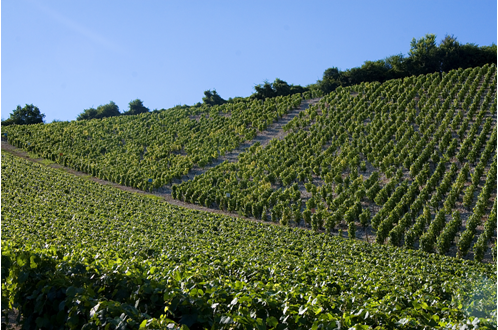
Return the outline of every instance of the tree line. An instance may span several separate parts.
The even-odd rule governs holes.
[[[329,68],[324,71],[322,79],[313,84],[304,87],[299,85],[289,85],[286,81],[276,78],[273,83],[266,81],[262,84],[254,86],[255,92],[247,99],[254,99],[263,100],[267,98],[314,91],[322,95],[328,94],[340,86],[344,87],[359,84],[363,82],[384,82],[391,79],[396,79],[416,75],[438,72],[448,72],[452,69],[477,67],[492,63],[497,64],[497,48],[496,44],[480,47],[472,43],[462,44],[452,35],[447,35],[437,46],[435,34],[427,34],[419,39],[412,39],[408,56],[401,54],[394,55],[375,61],[365,61],[362,66],[349,69],[342,71],[336,67]],[[93,108],[86,109],[78,115],[77,120],[89,120],[121,115],[134,115],[150,111],[143,104],[141,100],[137,99],[130,102],[128,111],[121,113],[117,105],[113,102]],[[36,106],[26,104],[22,109],[19,105],[8,118],[1,125],[43,123],[44,116]],[[207,105],[212,106],[235,102],[243,97],[224,99],[214,90],[205,90],[202,101],[193,106]]]
[[[480,47],[472,43],[462,44],[458,42],[456,37],[447,35],[437,46],[435,34],[428,34],[418,40],[413,38],[410,44],[410,50],[407,57],[402,54],[395,55],[376,61],[366,61],[362,66],[342,71],[335,67],[325,70],[322,79],[315,84],[306,86],[311,89],[317,89],[326,94],[341,86],[345,87],[362,83],[375,81],[382,82],[392,79],[404,78],[409,76],[439,72],[447,72],[451,70],[460,68],[464,69],[474,67],[483,66],[487,64],[497,63],[497,48],[496,44]]]
[[[122,113],[119,111],[119,107],[112,101],[107,104],[98,106],[96,109],[92,107],[93,108],[86,109],[78,115],[77,120],[99,119],[113,116],[126,115],[135,115],[143,113],[149,112],[149,109],[143,105],[143,102],[139,99],[135,99],[129,103],[129,110]]]

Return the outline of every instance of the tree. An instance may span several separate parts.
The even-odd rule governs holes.
[[[496,44],[492,44],[491,46],[487,46],[479,47],[478,45],[471,43],[466,43],[468,44],[461,45],[459,54],[461,57],[461,62],[460,67],[465,68],[480,66],[482,66],[487,63],[496,63],[497,58],[496,57],[497,51]]]
[[[96,109],[94,108],[88,108],[90,109],[85,109],[83,112],[78,115],[77,120],[87,120],[94,119],[98,117],[98,113]]]
[[[459,43],[453,35],[446,35],[444,39],[440,42],[439,47],[439,56],[441,59],[441,70],[445,72],[462,67],[462,60],[460,54],[460,48],[461,48]]]
[[[299,85],[290,85],[286,82],[276,77],[275,82],[271,83],[266,80],[265,79],[264,84],[260,84],[255,86],[256,93],[252,94],[251,97],[260,100],[265,100],[263,99],[279,96],[286,96],[291,94],[307,92],[310,88],[306,88]]]
[[[97,109],[99,116],[99,118],[111,117],[112,116],[118,116],[121,114],[117,105],[112,101],[111,100],[109,104],[99,106]]]
[[[333,67],[328,69],[324,72],[322,80],[318,80],[317,84],[319,88],[323,93],[327,94],[333,91],[338,87],[342,85],[341,80],[340,82],[341,77],[341,73],[337,67]]]
[[[390,68],[383,59],[376,61],[365,61],[361,67],[357,68],[353,68],[345,71],[341,76],[346,80],[348,85],[352,85],[359,84],[362,82],[370,82],[377,81],[382,82],[388,79],[387,74]]]
[[[303,87],[299,85],[292,85],[291,83],[290,88],[290,94],[303,93],[309,90],[309,88]]]
[[[411,48],[409,52],[412,67],[411,74],[424,74],[436,72],[439,72],[441,68],[440,62],[438,54],[438,48],[436,44],[436,34],[426,34],[425,36],[417,40],[413,38],[410,44]]]
[[[278,78],[276,78],[272,85],[272,87],[275,93],[275,96],[285,96],[290,94],[291,89],[287,82],[284,81]]]
[[[386,66],[389,70],[387,79],[395,79],[404,77],[410,75],[407,71],[406,64],[406,60],[403,54],[397,54],[399,55],[394,55],[387,57],[384,61]]]
[[[205,97],[202,99],[204,103],[204,104],[212,106],[215,105],[221,105],[227,102],[225,101],[219,94],[217,94],[216,90],[210,91],[212,90],[205,90],[204,93]]]
[[[123,113],[125,115],[135,115],[143,113],[149,112],[149,109],[143,105],[143,103],[140,99],[136,99],[134,100],[129,102],[129,110]]]
[[[29,105],[27,103],[22,109],[19,104],[17,107],[10,115],[8,119],[2,122],[2,126],[13,125],[11,124],[21,125],[43,123],[43,119],[45,116],[45,114],[40,113],[40,109],[32,104]]]
[[[257,91],[252,96],[257,99],[263,99],[276,96],[275,95],[275,91],[273,89],[272,84],[267,81],[265,81],[263,85],[260,84],[255,86],[254,89]]]
[[[112,101],[111,101],[107,104],[98,106],[97,109],[92,108],[86,109],[80,114],[78,115],[77,120],[81,120],[98,119],[114,116],[118,116],[121,114],[117,105]]]

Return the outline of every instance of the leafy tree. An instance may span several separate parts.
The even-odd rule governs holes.
[[[100,118],[102,118],[114,116],[119,116],[120,114],[118,106],[112,101],[109,102],[111,103],[104,105],[102,105],[97,108]]]
[[[204,104],[212,106],[215,105],[221,105],[227,102],[216,92],[216,90],[210,91],[212,90],[205,90],[204,93],[205,97],[202,99],[204,103]]]
[[[446,35],[444,39],[440,42],[439,47],[439,55],[441,59],[441,70],[445,72],[455,68],[462,67],[461,48],[459,43],[453,35]]]
[[[322,80],[318,80],[316,84],[306,86],[310,90],[320,89],[325,94],[332,92],[340,86],[346,87],[364,82],[383,82],[387,80],[401,78],[409,76],[443,71],[447,72],[454,69],[475,67],[493,63],[497,64],[497,48],[496,44],[480,47],[474,44],[459,44],[454,36],[446,36],[437,46],[435,34],[428,34],[418,40],[413,38],[410,45],[409,57],[405,57],[401,54],[390,56],[383,60],[367,61],[361,66],[342,71],[335,67],[325,70]]]
[[[115,116],[119,116],[121,114],[117,105],[112,101],[111,101],[107,104],[98,106],[97,109],[92,108],[86,109],[80,114],[78,115],[77,120],[81,120],[98,119]]]
[[[286,82],[276,77],[275,82],[271,83],[266,80],[264,84],[260,84],[255,86],[256,93],[252,94],[251,98],[262,100],[268,98],[279,96],[286,96],[291,94],[307,92],[310,88],[305,88],[299,85],[293,86],[295,85],[290,85]]]
[[[376,61],[367,61],[360,67],[347,70],[342,74],[343,78],[342,79],[347,81],[348,85],[352,85],[359,84],[362,82],[370,82],[377,81],[382,82],[388,79],[387,74],[389,70],[389,67],[384,60],[380,60]]]
[[[408,74],[406,65],[407,61],[407,60],[403,54],[393,55],[388,57],[384,60],[385,64],[385,66],[389,69],[388,74],[388,78],[386,79],[395,79],[404,77],[410,75]]]
[[[426,36],[418,39],[413,38],[410,44],[411,48],[409,52],[411,60],[412,74],[423,74],[435,72],[439,72],[441,68],[439,59],[438,58],[438,48],[436,44],[436,34],[426,34]]]
[[[2,126],[13,125],[13,124],[20,125],[43,123],[43,119],[45,116],[45,114],[40,113],[40,109],[32,104],[29,105],[27,103],[22,109],[19,104],[17,107],[10,115],[8,119],[2,122]]]
[[[287,82],[284,81],[278,78],[276,78],[272,85],[272,87],[275,93],[275,96],[285,96],[290,94],[291,89]]]
[[[309,90],[309,88],[303,87],[299,85],[290,85],[290,94],[303,93]]]
[[[333,91],[338,87],[342,85],[341,80],[340,82],[341,77],[341,73],[337,67],[333,67],[328,69],[324,72],[322,80],[318,80],[317,84],[322,92],[327,94]]]
[[[143,102],[139,99],[135,99],[137,100],[130,101],[129,106],[129,110],[123,113],[125,115],[135,115],[143,113],[149,112],[149,109],[143,105]]]
[[[273,89],[272,84],[267,81],[265,81],[263,85],[260,84],[255,86],[256,93],[252,95],[257,99],[263,99],[276,96],[275,95],[275,91]]]
[[[467,68],[472,67],[481,66],[487,63],[496,63],[496,58],[497,52],[496,43],[489,46],[480,47],[472,43],[468,43],[460,47],[460,55],[462,63],[459,65],[463,68]]]
[[[97,109],[93,108],[88,108],[90,109],[85,109],[83,112],[78,115],[77,120],[86,120],[98,118],[98,114]]]

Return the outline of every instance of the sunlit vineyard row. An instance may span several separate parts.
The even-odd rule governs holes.
[[[87,120],[34,125],[17,125],[2,127],[2,133],[9,143],[61,164],[106,180],[144,190],[158,188],[188,173],[194,165],[203,167],[224,154],[238,147],[242,142],[253,139],[257,133],[266,130],[273,122],[277,121],[289,111],[299,106],[302,100],[301,94],[262,100],[249,101],[244,100],[219,106],[207,107],[175,108],[154,113],[106,118],[99,120]]]
[[[104,329],[142,328],[159,329],[340,329],[348,328],[407,329],[466,327],[492,328],[496,326],[496,272],[492,265],[384,245],[370,244],[306,230],[253,222],[173,206],[152,197],[125,192],[3,153],[2,158],[2,311],[15,306],[22,316],[25,328]]]
[[[496,252],[496,65],[411,77],[382,83],[365,83],[347,88],[341,88],[321,99],[319,103],[300,113],[284,127],[290,133],[282,140],[273,140],[265,149],[256,144],[240,155],[237,163],[225,162],[188,182],[173,186],[172,197],[188,202],[230,211],[285,225],[297,225],[327,232],[346,230],[351,238],[370,233],[377,243],[421,249],[425,251],[464,257],[472,250],[475,260],[483,260],[487,252],[489,260]],[[488,246],[494,244],[491,254]]]

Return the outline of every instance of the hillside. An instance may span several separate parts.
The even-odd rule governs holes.
[[[28,328],[139,328],[172,328],[179,323],[192,329],[245,329],[250,328],[273,329],[348,328],[356,326],[389,329],[396,327],[409,329],[442,328],[465,324],[471,327],[496,327],[496,275],[494,266],[421,252],[343,239],[302,229],[268,225],[171,206],[153,197],[139,196],[86,180],[61,171],[5,154],[2,159],[2,310],[8,305],[19,309]]]
[[[219,106],[201,106],[95,120],[2,127],[2,147],[21,148],[42,163],[88,173],[85,179],[14,156],[9,152],[2,152],[2,311],[18,308],[28,328],[115,328],[268,329],[351,328],[408,329],[465,327],[496,328],[496,123],[497,119],[496,64],[340,88],[318,99],[309,93],[257,100],[243,100]],[[113,181],[121,190],[91,181]]]
[[[496,65],[417,76],[380,83],[368,83],[339,89],[322,98],[318,103],[302,102],[299,94],[260,101],[246,101],[220,106],[169,110],[158,113],[47,125],[10,126],[1,129],[9,142],[62,164],[106,180],[151,191],[189,203],[290,226],[299,226],[350,237],[454,256],[489,261],[496,257],[496,212],[491,211],[496,192]]]
[[[183,200],[287,225],[297,225],[330,232],[347,231],[350,238],[362,237],[374,239],[377,243],[421,249],[425,251],[464,257],[472,250],[475,258],[480,261],[489,252],[489,242],[496,242],[496,212],[490,214],[496,193],[496,66],[452,71],[446,75],[434,74],[389,81],[383,84],[363,84],[339,90],[326,96],[291,120],[284,128],[291,133],[281,140],[274,140],[265,148],[255,145],[239,156],[238,162],[226,162],[189,181],[173,187],[173,197]]]
[[[83,171],[97,177],[144,190],[158,188],[188,173],[194,166],[203,167],[236,148],[242,143],[254,139],[260,131],[264,131],[290,111],[300,105],[302,99],[299,94],[260,101],[242,101],[219,106],[207,107],[175,108],[155,113],[145,113],[140,115],[112,117],[101,119],[54,123],[46,125],[19,125],[2,127],[2,134],[13,145],[38,154],[43,157],[74,169]]]

